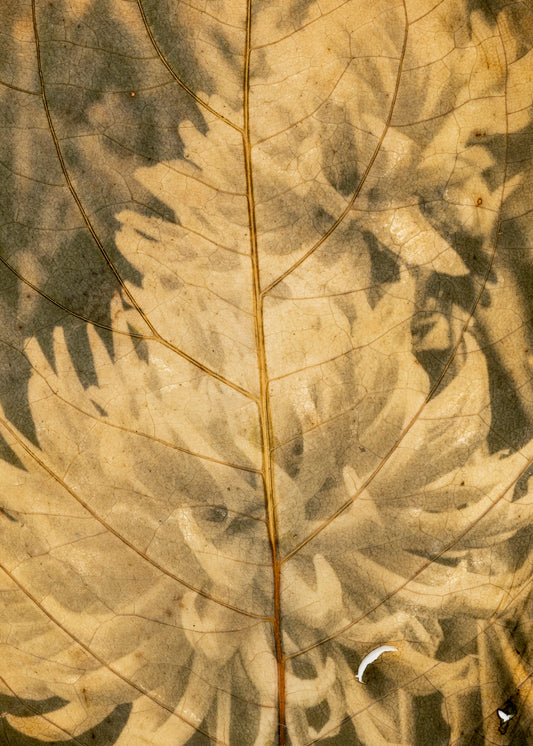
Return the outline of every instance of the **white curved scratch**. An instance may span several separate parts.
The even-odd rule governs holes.
[[[385,652],[399,652],[396,647],[389,645],[381,645],[370,652],[363,658],[358,668],[358,671],[355,677],[360,683],[363,683],[363,676],[366,669],[370,664],[374,662]]]

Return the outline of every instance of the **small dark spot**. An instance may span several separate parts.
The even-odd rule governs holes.
[[[298,456],[302,455],[304,447],[303,444],[303,440],[300,436],[299,438],[297,438],[292,448],[293,455]]]
[[[207,511],[206,520],[217,523],[222,523],[227,519],[228,515],[228,511],[225,505],[219,505],[211,508]]]
[[[465,485],[465,481],[463,481],[465,480],[461,481],[460,486],[464,486]]]
[[[483,204],[483,201],[481,197],[479,197],[476,202],[477,206],[479,206]]]
[[[18,522],[16,518],[11,515],[8,511],[1,507],[0,508],[0,514],[1,514],[7,518],[10,522]]]

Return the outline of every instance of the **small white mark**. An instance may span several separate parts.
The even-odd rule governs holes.
[[[504,710],[498,709],[497,712],[499,718],[501,719],[502,723],[506,723],[511,720],[514,716],[514,713],[507,714]]]
[[[366,669],[370,664],[374,662],[385,652],[399,652],[396,647],[389,645],[383,645],[374,649],[363,658],[358,668],[358,671],[355,677],[360,683],[363,683],[363,676]]]

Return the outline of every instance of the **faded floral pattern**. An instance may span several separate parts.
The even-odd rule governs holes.
[[[361,744],[368,746],[447,744],[526,744],[532,731],[530,687],[531,474],[533,403],[528,293],[531,281],[530,156],[533,15],[525,2],[295,2],[274,9],[267,3],[218,0],[207,13],[202,3],[77,2],[5,7],[19,54],[16,79],[6,80],[5,120],[45,145],[34,189],[27,195],[12,175],[22,203],[12,246],[1,255],[6,277],[3,367],[18,362],[1,391],[2,552],[0,734],[9,743],[87,743],[144,746]],[[27,184],[32,168],[25,139],[10,167]],[[382,645],[395,647],[369,666],[361,681],[356,675],[365,655]],[[65,99],[74,79],[84,98],[70,107]],[[35,135],[27,123],[34,105],[39,111]]]

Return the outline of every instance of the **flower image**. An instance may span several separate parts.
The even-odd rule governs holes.
[[[0,296],[5,322],[0,344],[1,615],[0,740],[21,746],[54,743],[136,746],[346,746],[526,744],[532,731],[530,685],[532,389],[530,161],[533,15],[527,3],[409,0],[292,0],[281,7],[258,0],[179,3],[113,0],[32,2],[22,9],[9,2],[1,12],[14,52],[0,59],[5,143],[6,196]]]

